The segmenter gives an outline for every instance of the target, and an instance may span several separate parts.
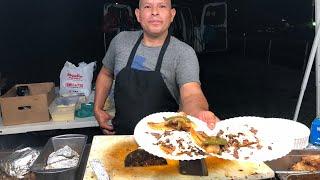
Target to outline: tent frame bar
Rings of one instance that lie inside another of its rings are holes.
[[[316,82],[316,116],[320,118],[320,50],[319,50],[320,32],[319,28],[320,22],[320,4],[319,0],[314,0],[315,12],[315,23],[316,21],[315,35],[311,50],[306,68],[302,84],[301,83],[301,88],[298,100],[295,111],[293,121],[297,121],[302,102],[303,98],[306,88],[310,74],[314,60],[315,60],[315,64]]]

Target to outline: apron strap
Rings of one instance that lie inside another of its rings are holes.
[[[162,47],[160,51],[160,54],[159,54],[157,63],[155,71],[160,72],[161,67],[164,55],[168,46],[170,42],[170,34],[168,31],[168,34]]]
[[[141,41],[142,41],[143,37],[143,33],[142,33],[134,46],[131,52],[126,66],[127,68],[131,68],[131,66],[133,62],[134,57],[139,46]]]

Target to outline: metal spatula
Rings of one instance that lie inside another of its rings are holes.
[[[208,176],[208,171],[205,160],[203,159],[199,159],[197,160],[183,161],[179,161],[179,172],[184,175],[189,175],[204,176]]]

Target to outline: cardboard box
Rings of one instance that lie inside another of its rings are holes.
[[[13,87],[6,93],[0,97],[0,103],[2,114],[3,125],[13,125],[31,123],[49,121],[50,119],[48,108],[52,101],[54,100],[55,96],[54,90],[55,86],[51,81],[46,83],[22,84],[18,84]],[[19,86],[28,86],[29,92],[29,96],[17,96],[15,88]]]

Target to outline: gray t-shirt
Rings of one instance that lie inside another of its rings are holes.
[[[186,83],[191,82],[195,82],[200,83],[199,76],[199,65],[197,57],[194,50],[190,46],[183,42],[172,36],[171,35],[170,43],[165,53],[160,71],[165,82],[170,92],[179,104],[180,98],[179,88]],[[103,65],[112,72],[114,73],[114,78],[126,65],[132,49],[139,37],[142,33],[142,31],[123,31],[113,38],[110,44],[107,52],[105,56],[102,61]],[[131,68],[146,71],[154,71],[156,66],[161,47],[147,47],[141,42],[138,48],[133,61]]]

